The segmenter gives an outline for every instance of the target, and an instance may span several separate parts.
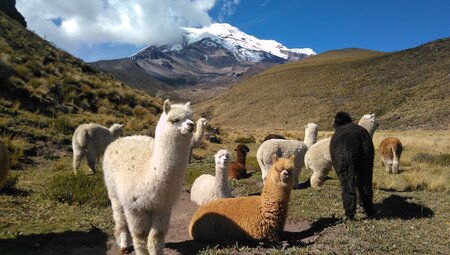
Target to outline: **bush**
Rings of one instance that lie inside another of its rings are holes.
[[[47,193],[49,198],[57,202],[78,205],[88,205],[98,207],[105,207],[109,206],[109,201],[106,189],[103,182],[103,178],[101,173],[90,175],[79,174],[77,175],[67,172],[53,177],[47,184]]]
[[[249,137],[244,137],[238,138],[233,141],[236,143],[241,143],[246,144],[251,143],[255,143],[256,139],[255,141],[255,137],[251,136]]]

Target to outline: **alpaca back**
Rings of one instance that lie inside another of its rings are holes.
[[[1,140],[0,143],[0,189],[5,182],[7,178],[10,166],[8,154],[8,151],[5,145]]]
[[[329,147],[331,139],[331,137],[329,137],[318,141],[318,142],[312,145],[308,150],[305,155],[305,166],[308,170],[309,169],[314,166],[319,167],[331,168],[331,157]]]
[[[207,174],[204,174],[195,179],[195,180],[193,184],[190,193],[191,191],[191,201],[195,202],[196,204],[201,205],[205,204],[213,200],[217,199],[216,194],[215,186],[214,185],[215,181],[215,177],[211,175]]]
[[[72,140],[74,147],[84,148],[86,149],[93,148],[97,148],[98,151],[102,151],[112,142],[113,138],[108,128],[94,123],[88,124],[83,124],[78,127],[75,131]]]

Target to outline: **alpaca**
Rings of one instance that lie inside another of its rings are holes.
[[[309,123],[308,125],[305,125],[305,137],[304,142],[295,140],[291,140],[273,139],[263,142],[257,151],[257,160],[261,170],[262,174],[262,179],[265,180],[269,169],[271,165],[271,157],[275,155],[287,157],[294,155],[296,160],[295,163],[296,169],[294,185],[294,188],[299,188],[299,183],[298,176],[300,173],[301,169],[304,165],[304,157],[307,150],[317,141],[317,137],[318,129],[317,125],[313,123]]]
[[[277,241],[284,227],[287,217],[289,200],[294,180],[295,167],[293,158],[279,158],[274,154],[272,164],[265,182],[260,196],[254,196],[222,199],[216,200],[201,206],[193,216],[189,226],[189,232],[191,237],[196,240],[211,242],[215,242],[249,240],[262,240]]]
[[[251,174],[247,173],[246,168],[246,156],[250,150],[245,144],[238,144],[235,150],[237,158],[236,161],[231,162],[228,172],[228,179],[242,179],[247,178],[251,176]]]
[[[361,204],[366,214],[370,217],[374,215],[372,180],[373,174],[374,148],[370,134],[366,129],[353,123],[349,114],[344,112],[338,112],[335,117],[334,124],[335,132],[332,137],[330,143],[330,152],[332,163],[340,182],[343,204],[345,215],[348,219],[353,219],[356,211],[357,202]]]
[[[393,137],[389,137],[387,138],[386,138],[380,143],[379,148],[379,152],[381,160],[381,164],[386,167],[385,168],[387,173],[391,173],[398,174],[399,172],[399,163],[401,155],[403,148],[402,144],[398,138]]]
[[[228,181],[228,170],[230,163],[230,153],[226,150],[219,150],[215,155],[215,177],[208,174],[204,174],[198,177],[194,182],[191,189],[191,201],[195,202],[196,204],[201,205],[220,198],[228,198],[232,197],[231,192]]]
[[[319,141],[315,144],[306,152],[305,157],[305,169],[311,169],[312,175],[310,179],[311,187],[316,188],[320,188],[332,167],[330,152],[329,148],[331,137],[325,138]],[[358,125],[364,127],[369,133],[373,138],[373,135],[378,126],[379,126],[374,114],[365,114],[360,120]]]
[[[207,124],[207,120],[205,118],[201,118],[197,120],[196,125],[196,130],[194,134],[191,142],[191,146],[189,154],[189,162],[191,162],[192,153],[194,148],[199,148],[201,144],[205,129],[205,128]]]
[[[155,130],[155,138],[144,136],[132,136],[119,139],[109,145],[104,155],[103,166],[104,178],[112,208],[115,222],[115,237],[122,252],[128,247],[130,232],[132,238],[134,249],[137,255],[148,254],[163,254],[164,239],[168,229],[172,208],[181,192],[187,167],[190,147],[195,126],[192,120],[192,113],[189,102],[185,104],[171,104],[167,99],[163,106],[163,110]]]
[[[109,129],[103,126],[93,123],[89,124],[83,124],[77,127],[74,133],[72,138],[73,158],[73,169],[75,174],[77,174],[81,161],[85,155],[86,156],[89,169],[90,169],[91,173],[95,173],[95,166],[96,160],[99,155],[104,152],[107,146],[121,135],[123,130],[123,124],[113,124]]]
[[[5,182],[6,182],[10,166],[8,155],[8,151],[4,143],[0,140],[0,188],[2,187]]]
[[[284,136],[276,134],[269,134],[264,138],[263,142],[271,139],[283,139],[285,140],[286,138]]]

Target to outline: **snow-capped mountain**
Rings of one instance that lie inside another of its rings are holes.
[[[173,44],[146,47],[140,50],[125,60],[100,61],[92,64],[108,72],[119,79],[132,76],[132,81],[124,80],[128,84],[143,88],[142,82],[148,80],[140,76],[145,74],[171,85],[168,90],[174,89],[172,87],[184,88],[188,85],[205,88],[229,87],[244,78],[249,77],[274,65],[301,59],[316,54],[311,48],[290,49],[273,40],[262,40],[247,34],[228,24],[220,24],[216,23],[204,28],[184,28],[184,34],[182,42]],[[146,89],[153,92],[155,89]],[[137,73],[139,77],[135,78]]]

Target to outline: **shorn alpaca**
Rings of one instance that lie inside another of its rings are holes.
[[[119,139],[109,145],[104,156],[103,166],[104,178],[112,208],[115,225],[115,238],[122,252],[126,251],[129,244],[129,233],[131,233],[134,249],[137,255],[148,254],[163,254],[165,236],[168,230],[172,207],[181,193],[188,161],[190,147],[194,129],[195,128],[189,103],[184,104],[172,104],[167,99],[163,106],[163,111],[156,127],[155,138],[144,136],[132,136]]]
[[[248,153],[251,150],[244,144],[238,144],[235,150],[236,152],[236,161],[231,162],[228,173],[228,179],[242,179],[250,177],[250,175],[246,170],[246,157]]]
[[[77,174],[81,161],[85,155],[86,156],[89,169],[93,173],[95,173],[95,166],[96,160],[99,155],[104,152],[107,146],[121,135],[123,130],[123,124],[113,124],[109,129],[103,126],[93,123],[89,124],[83,124],[77,127],[72,138],[73,158],[73,169],[75,174]]]
[[[316,188],[321,187],[324,181],[332,167],[330,152],[329,148],[331,137],[329,137],[321,140],[316,143],[306,152],[305,157],[305,168],[312,170],[312,175],[310,179],[311,187]],[[378,122],[376,121],[375,114],[365,114],[360,120],[358,125],[364,127],[369,133],[373,138],[373,135],[378,126]]]
[[[228,170],[231,160],[229,152],[226,150],[219,150],[215,155],[215,176],[204,174],[198,177],[194,182],[191,189],[191,201],[195,202],[196,204],[201,205],[220,198],[228,198],[232,197],[232,196],[228,181]]]
[[[338,112],[335,117],[334,123],[335,131],[330,142],[330,152],[332,163],[340,182],[343,204],[345,212],[345,216],[349,219],[354,219],[357,205],[357,202],[361,203],[367,216],[373,216],[375,212],[372,201],[373,197],[372,180],[373,174],[374,148],[370,134],[366,129],[353,123],[349,114],[344,112]]]
[[[383,140],[380,144],[378,149],[380,154],[381,164],[384,166],[387,173],[391,173],[398,174],[399,172],[399,163],[401,155],[403,148],[402,144],[398,138],[392,137],[388,137]]]
[[[271,166],[271,162],[273,155],[287,157],[294,155],[296,160],[295,165],[297,169],[296,171],[294,183],[294,189],[299,187],[298,175],[300,174],[301,169],[304,165],[304,157],[306,152],[312,145],[316,143],[317,139],[318,129],[317,125],[313,123],[309,123],[308,125],[305,125],[305,136],[304,141],[293,140],[273,139],[263,142],[260,146],[257,151],[257,160],[261,170],[262,174],[262,179],[265,180],[269,169]]]
[[[0,188],[2,187],[5,182],[6,182],[10,166],[8,154],[8,151],[5,145],[1,140],[0,142]]]
[[[286,159],[282,158],[278,159],[274,154],[272,166],[269,171],[266,182],[264,184],[261,196],[255,196],[221,199],[211,202],[200,207],[192,218],[189,227],[189,233],[193,239],[210,242],[215,242],[249,240],[264,240],[277,241],[284,227],[287,217],[289,200],[294,180],[295,167],[293,158]]]
[[[199,148],[201,144],[203,137],[206,125],[207,125],[207,121],[205,118],[201,118],[197,120],[196,125],[196,130],[192,138],[190,151],[189,156],[189,162],[191,162],[191,159],[194,147],[195,148]]]

